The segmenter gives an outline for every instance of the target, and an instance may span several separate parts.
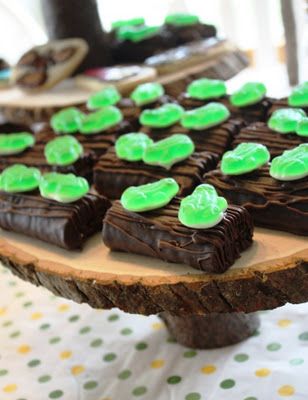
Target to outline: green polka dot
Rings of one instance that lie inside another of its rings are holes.
[[[39,377],[38,380],[39,383],[44,383],[48,382],[52,379],[50,375],[43,375]]]
[[[128,328],[124,328],[120,331],[121,335],[128,335],[132,334],[133,330],[132,332],[132,329]]]
[[[201,399],[201,395],[199,393],[195,392],[191,393],[190,393],[185,396],[185,400],[199,400]]]
[[[25,296],[25,293],[23,292],[17,292],[15,295],[16,298],[19,298]]]
[[[41,330],[46,330],[50,328],[50,324],[49,323],[45,323],[43,324],[38,328]]]
[[[175,338],[171,337],[168,337],[167,340],[168,343],[176,343],[176,342]]]
[[[304,341],[308,341],[308,331],[307,331],[305,332],[304,332],[299,335],[299,339]]]
[[[14,287],[18,284],[14,281],[9,281],[8,284],[8,286]]]
[[[2,327],[8,327],[12,325],[13,323],[13,321],[5,321],[2,325]]]
[[[96,348],[96,347],[100,347],[103,343],[103,340],[98,338],[99,339],[94,339],[90,344],[90,346]]]
[[[41,364],[41,361],[37,359],[36,359],[29,361],[27,365],[30,367],[35,367]]]
[[[56,390],[54,391],[49,394],[49,398],[52,399],[57,399],[62,397],[64,393],[63,392],[62,390]]]
[[[302,365],[304,363],[304,359],[300,358],[295,358],[293,359],[292,359],[289,361],[290,365],[295,366]]]
[[[260,331],[258,330],[256,330],[253,334],[252,336],[256,337],[260,335]]]
[[[186,358],[192,358],[196,356],[197,354],[197,352],[193,350],[187,350],[189,351],[185,351],[183,354],[183,357]]]
[[[16,338],[20,336],[21,334],[21,332],[19,331],[15,331],[13,332],[8,336],[11,338]]]
[[[112,322],[117,320],[119,319],[119,315],[117,314],[112,314],[108,316],[108,321]]]
[[[266,348],[267,348],[268,351],[279,351],[277,350],[281,349],[281,344],[276,342],[275,342],[268,344]]]
[[[110,362],[116,359],[116,354],[114,353],[108,353],[104,355],[103,360],[107,362]]]
[[[134,388],[132,392],[133,395],[136,396],[140,396],[144,395],[147,391],[147,388],[144,386],[141,386]]]
[[[182,378],[179,376],[176,375],[168,377],[167,382],[169,384],[176,384],[180,382],[181,382]]]
[[[136,350],[142,350],[140,351],[147,349],[148,345],[146,342],[140,342],[135,345]]]
[[[85,390],[91,390],[95,389],[98,385],[98,382],[96,381],[89,381],[87,382],[83,385],[83,386]]]
[[[50,339],[49,342],[51,344],[55,344],[60,342],[61,340],[61,338],[59,337],[54,337]]]
[[[73,315],[69,317],[68,320],[70,322],[75,322],[79,320],[80,318],[80,316],[78,315]]]
[[[249,356],[247,354],[243,353],[238,353],[240,354],[236,354],[234,357],[234,360],[238,362],[244,362],[248,360],[249,358]]]
[[[80,335],[81,334],[86,334],[90,332],[91,331],[91,327],[87,326],[84,327],[79,330]]]
[[[124,370],[122,371],[118,374],[118,378],[122,380],[128,379],[131,375],[132,374],[130,370]]]
[[[220,387],[223,389],[229,389],[234,387],[235,385],[235,381],[232,379],[227,379],[225,380],[220,383]]]
[[[23,303],[23,307],[26,308],[27,308],[33,305],[34,304],[30,301],[26,301],[28,302]]]
[[[255,397],[247,397],[243,400],[259,400]]]
[[[4,369],[1,369],[0,372],[0,377],[8,374],[8,370]]]

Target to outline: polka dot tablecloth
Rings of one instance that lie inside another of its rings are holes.
[[[183,347],[174,342],[157,316],[145,317],[126,314],[116,309],[105,311],[96,311],[85,305],[79,305],[67,300],[55,297],[43,288],[37,288],[14,277],[7,270],[0,267],[0,400],[47,400],[51,399],[72,400],[251,400],[280,400],[285,398],[303,400],[308,400],[308,305],[288,305],[279,309],[261,314],[262,324],[260,329],[250,340],[220,350],[198,351]]]

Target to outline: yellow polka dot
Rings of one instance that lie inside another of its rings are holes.
[[[159,330],[163,328],[164,326],[164,324],[159,322],[154,323],[152,325],[152,329],[157,330]]]
[[[72,356],[72,352],[70,351],[64,351],[60,353],[60,358],[63,359],[67,359],[71,357]]]
[[[26,354],[30,352],[31,351],[31,347],[27,345],[22,345],[18,348],[17,352],[18,350],[18,353],[22,354]]]
[[[71,373],[76,376],[77,375],[78,375],[84,372],[85,371],[85,367],[82,365],[76,365],[71,368]]]
[[[259,369],[255,371],[255,375],[258,377],[266,377],[270,375],[271,374],[271,370],[270,370],[266,368],[262,368],[260,369]]]
[[[281,396],[292,396],[295,392],[295,390],[293,386],[287,385],[283,385],[285,386],[280,387],[278,391],[278,394]]]
[[[17,385],[15,384],[10,384],[6,385],[3,389],[3,391],[6,393],[11,393],[16,391],[17,389]]]
[[[70,306],[67,304],[62,304],[58,306],[58,311],[60,312],[64,312],[70,309]]]
[[[6,314],[7,309],[3,307],[0,307],[0,316],[2,316]]]
[[[151,368],[157,369],[163,367],[165,363],[166,362],[162,359],[156,359],[157,360],[153,360],[151,363]]]
[[[278,321],[278,326],[283,328],[286,327],[290,326],[292,323],[292,321],[288,319],[282,319]]]
[[[211,374],[215,372],[216,371],[216,367],[214,365],[208,364],[210,365],[205,365],[201,368],[201,372],[204,374]]]
[[[31,320],[37,320],[42,318],[43,316],[43,314],[39,312],[34,312],[36,313],[31,314]]]

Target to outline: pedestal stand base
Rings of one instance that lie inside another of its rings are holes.
[[[259,317],[255,314],[236,313],[224,314],[214,313],[202,316],[196,315],[190,315],[183,317],[174,316],[166,312],[160,314],[170,333],[174,337],[178,343],[191,348],[205,349],[218,348],[234,344],[244,340],[252,335],[260,325]]]

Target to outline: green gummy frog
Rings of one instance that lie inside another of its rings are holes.
[[[196,229],[205,229],[210,228],[218,224],[223,218],[228,205],[226,199],[222,197],[219,197],[214,187],[208,184],[201,184],[194,190],[192,194],[181,200],[178,217],[180,222],[185,226]]]
[[[136,17],[131,19],[125,20],[120,20],[112,22],[112,29],[118,29],[124,26],[133,26],[144,25],[145,23],[145,19],[142,17]]]
[[[139,42],[146,39],[150,38],[158,33],[160,29],[159,27],[155,26],[138,25],[130,26],[126,25],[121,27],[116,31],[116,35],[119,40],[126,40],[134,42]]]
[[[199,17],[195,15],[184,13],[174,13],[174,14],[167,15],[165,19],[165,23],[168,24],[178,26],[187,26],[196,24],[200,22]]]
[[[187,88],[187,92],[188,96],[192,98],[201,100],[216,99],[226,95],[226,86],[224,81],[220,80],[203,78],[192,81]]]
[[[49,165],[65,166],[70,165],[77,161],[83,153],[83,147],[74,136],[66,135],[54,139],[48,142],[45,147],[44,152],[45,157]]]
[[[167,169],[169,169],[175,164],[189,157],[194,151],[195,147],[193,142],[187,135],[183,134],[173,134],[173,135],[149,145],[145,150],[143,155],[143,159],[144,163],[152,165],[158,165]]]
[[[297,180],[308,176],[308,143],[300,145],[293,149],[284,151],[282,155],[274,158],[271,163],[270,170],[270,175],[274,178],[278,180],[284,181],[288,181]]]
[[[146,83],[138,85],[131,94],[130,97],[136,104],[138,106],[139,106],[151,103],[155,101],[164,95],[164,90],[162,85],[158,83],[152,82],[154,83],[148,82],[150,83]]]
[[[155,182],[139,186],[133,186],[126,189],[123,193],[121,197],[121,203],[124,208],[129,211],[136,212],[143,212],[163,207],[168,204],[179,191],[179,186],[176,181],[172,178],[166,178]]]
[[[80,120],[83,118],[84,114],[78,109],[74,107],[70,107],[62,110],[54,114],[51,119],[50,122],[51,127],[58,133],[76,133],[79,129]]]
[[[288,105],[292,106],[293,107],[304,107],[308,106],[308,81],[306,81],[293,89],[292,92],[288,98]]]
[[[148,137],[145,133],[140,132],[138,133],[130,133],[120,136],[117,140],[115,144],[115,149],[117,157],[124,160],[133,162],[142,160],[143,155],[146,148],[153,143],[153,140]]]
[[[283,134],[292,133],[296,132],[297,126],[300,121],[305,117],[306,117],[306,113],[302,109],[294,108],[285,108],[274,111],[268,122],[268,127],[275,131]]]
[[[163,128],[168,127],[174,124],[180,120],[184,112],[183,108],[176,104],[165,104],[158,108],[143,111],[140,116],[140,124],[154,128]]]
[[[84,116],[80,123],[79,129],[82,134],[95,134],[108,129],[120,123],[123,119],[122,113],[117,107],[111,106],[106,106],[97,111]]]
[[[86,179],[78,177],[73,174],[64,174],[51,172],[43,175],[39,185],[40,195],[45,198],[54,200],[61,203],[70,203],[78,200],[88,193],[89,189],[89,185]]]
[[[87,108],[91,110],[99,109],[99,108],[107,106],[111,106],[116,104],[120,101],[121,97],[121,96],[116,87],[112,86],[110,86],[105,88],[100,91],[95,93],[90,96],[87,102]]]
[[[197,108],[193,110],[187,111],[183,114],[181,121],[182,126],[189,129],[200,130],[206,129],[220,124],[227,120],[231,116],[229,111],[223,104],[212,102],[204,106]]]
[[[33,135],[27,132],[18,132],[20,133],[0,134],[0,155],[5,155],[3,156],[17,154],[22,152],[28,148],[33,146],[35,142],[35,139]]]
[[[296,131],[297,135],[305,137],[308,137],[308,117],[305,117],[298,121],[296,128]]]
[[[6,168],[0,175],[0,190],[10,193],[26,192],[31,191],[35,189],[39,186],[41,175],[40,171],[36,168],[31,168],[21,164],[16,164]]]
[[[259,168],[270,160],[270,154],[268,150],[264,145],[256,143],[241,143],[233,150],[227,152],[223,155],[221,163],[221,170],[223,174],[230,175],[239,175],[247,173],[255,170]]]
[[[264,84],[259,82],[248,82],[242,86],[239,90],[235,91],[230,97],[230,102],[233,106],[240,107],[244,107],[255,104],[261,101],[265,97],[266,93],[266,88]]]

